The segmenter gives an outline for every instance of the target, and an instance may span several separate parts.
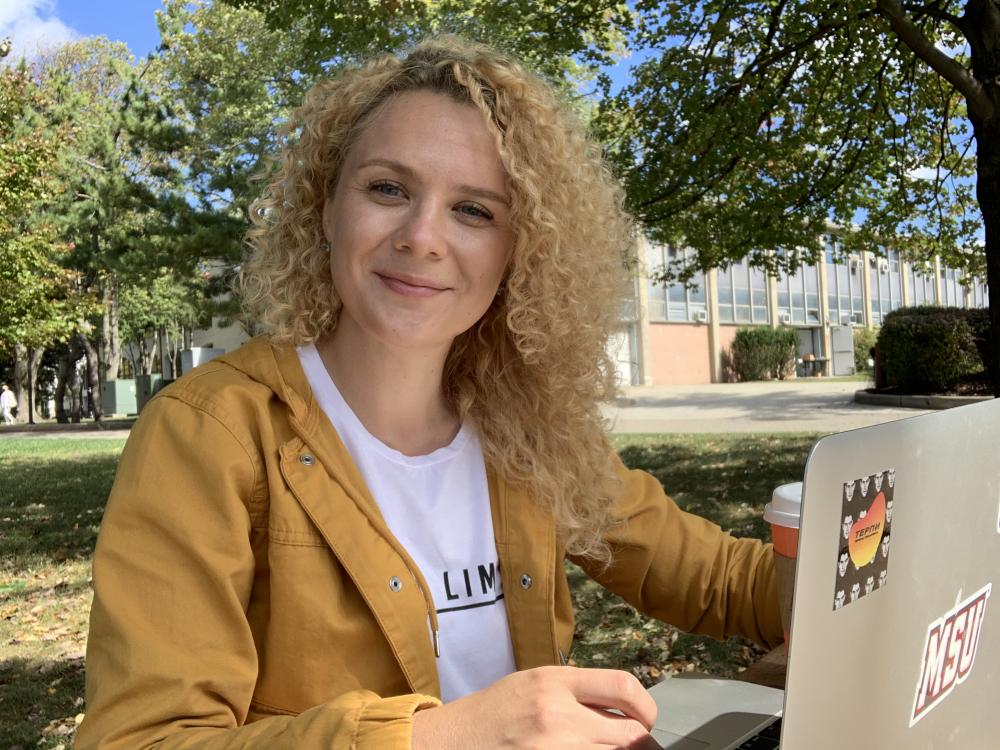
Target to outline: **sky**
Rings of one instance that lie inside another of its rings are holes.
[[[15,60],[22,56],[33,57],[39,47],[53,46],[72,39],[86,36],[103,35],[113,40],[125,42],[136,57],[142,57],[155,48],[159,41],[154,12],[162,6],[160,0],[0,0],[0,40],[9,36],[12,40],[12,51],[8,59]]]

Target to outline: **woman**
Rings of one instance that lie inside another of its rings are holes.
[[[735,540],[705,521],[680,512],[651,476],[624,469],[605,439],[596,403],[614,393],[605,342],[624,288],[630,233],[619,190],[581,127],[541,81],[491,49],[448,38],[423,43],[404,59],[387,56],[315,86],[297,112],[248,234],[253,256],[243,269],[243,299],[272,333],[185,376],[150,402],[130,436],[106,512],[94,560],[95,594],[88,651],[87,714],[78,734],[78,748],[338,748],[619,747],[646,735],[656,709],[637,681],[625,672],[560,667],[571,644],[574,620],[562,561],[565,555],[645,612],[690,630],[776,643],[782,639],[770,548],[752,540]]]

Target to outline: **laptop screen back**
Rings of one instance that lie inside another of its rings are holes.
[[[952,747],[970,750],[1000,747],[1000,601],[1000,399],[829,436],[816,443],[806,466],[782,746],[821,749],[837,747],[926,749]]]

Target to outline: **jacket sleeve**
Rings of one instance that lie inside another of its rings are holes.
[[[685,630],[721,638],[738,634],[768,646],[777,646],[783,639],[772,546],[755,539],[735,538],[707,520],[682,510],[665,493],[658,479],[641,470],[629,470],[611,450],[616,473],[622,484],[616,515],[621,521],[606,537],[612,548],[613,560],[609,567],[583,558],[572,558],[593,578],[643,612]]]
[[[93,562],[94,598],[87,651],[86,714],[75,739],[78,750],[261,748],[272,750],[308,748],[410,748],[413,712],[439,703],[435,697],[414,694],[384,698],[363,689],[347,693],[296,715],[272,716],[245,725],[257,676],[257,649],[245,614],[256,570],[247,501],[258,482],[261,463],[248,439],[231,430],[210,405],[181,402],[165,393],[148,404],[124,450],[101,527]],[[288,679],[295,680],[295,665],[289,665]]]

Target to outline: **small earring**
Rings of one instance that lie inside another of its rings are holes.
[[[329,241],[323,240],[321,243],[320,247],[323,252],[330,252],[331,248]]]
[[[495,294],[495,298],[497,298],[501,296],[505,290],[505,284],[501,283],[498,288]]]

